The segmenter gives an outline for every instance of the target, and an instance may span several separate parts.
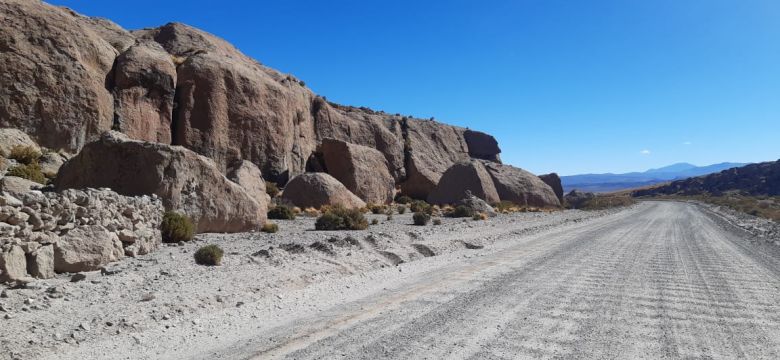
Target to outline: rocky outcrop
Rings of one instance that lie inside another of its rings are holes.
[[[467,145],[469,155],[474,158],[487,160],[495,162],[500,162],[499,155],[501,151],[495,138],[492,136],[482,132],[470,130],[466,130],[463,135]]]
[[[324,206],[328,206],[339,205],[348,208],[363,208],[366,204],[362,200],[351,192],[342,184],[336,179],[325,173],[305,173],[294,178],[288,183],[283,192],[282,201],[303,208],[320,208]]]
[[[89,189],[85,191],[77,190],[67,190],[60,193],[31,191],[12,196],[6,193],[0,195],[0,253],[0,274],[1,281],[11,281],[24,280],[30,277],[49,278],[57,272],[89,271],[126,256],[134,256],[146,254],[157,248],[161,243],[160,226],[163,209],[161,201],[154,196],[126,197],[106,189]]]
[[[43,187],[41,184],[22,178],[11,176],[0,177],[0,191],[4,192],[13,196],[18,196],[27,193],[32,190],[37,190]]]
[[[595,194],[591,192],[582,192],[575,189],[565,195],[564,199],[565,205],[569,208],[578,209],[582,208],[585,204],[587,202],[595,197]]]
[[[90,139],[111,128],[113,116],[113,98],[105,86],[118,52],[92,29],[64,10],[39,1],[17,0],[0,1],[0,85],[0,127],[11,127],[22,130],[43,146],[54,149],[77,150]]]
[[[452,127],[443,127],[432,121],[404,120],[407,161],[406,165],[407,171],[407,178],[401,185],[402,191],[405,195],[425,199],[436,186],[444,172],[456,162],[469,160],[468,147],[463,136],[463,129]]]
[[[562,185],[561,180],[557,173],[551,173],[549,174],[540,175],[539,178],[552,188],[556,196],[559,200],[562,205],[563,203],[563,193],[564,191]]]
[[[460,162],[453,165],[444,173],[435,189],[430,194],[427,201],[432,204],[444,205],[445,204],[455,204],[464,198],[464,194],[468,191],[471,194],[489,203],[498,203],[500,199],[492,179],[481,162],[474,160],[464,162]]]
[[[511,166],[491,162],[483,161],[485,167],[492,178],[498,194],[501,200],[505,201],[509,201],[522,206],[547,207],[560,207],[560,203],[552,188],[538,177],[522,169]]]
[[[117,57],[113,79],[115,106],[114,128],[121,131],[134,139],[165,143],[171,143],[171,126],[174,102],[176,78],[176,68],[170,55],[158,44],[154,42],[144,42],[132,46]]]
[[[248,231],[260,228],[266,220],[265,209],[258,199],[253,199],[241,186],[230,181],[222,174],[211,160],[182,147],[132,140],[117,132],[106,132],[100,139],[85,146],[79,154],[67,162],[59,171],[55,184],[57,189],[108,187],[123,195],[134,196],[155,194],[161,198],[166,209],[186,214],[194,221],[198,232],[231,232]]]
[[[230,180],[241,186],[250,196],[253,199],[257,201],[262,211],[267,211],[267,206],[271,200],[266,191],[266,185],[259,168],[251,162],[243,160],[235,163],[228,169],[227,176]]]
[[[0,131],[0,156],[8,156],[13,148],[18,146],[25,147],[30,147],[39,152],[41,151],[40,147],[25,133],[19,129],[11,128],[2,128]]]
[[[377,150],[364,146],[352,144],[343,141],[331,139],[326,139],[322,142],[321,151],[327,172],[343,184],[349,190],[367,203],[380,204],[386,204],[392,202],[394,195],[394,180],[388,169],[387,161],[383,155]]]
[[[718,196],[728,192],[734,192],[746,195],[754,195],[775,196],[780,195],[780,160],[776,161],[753,164],[725,170],[718,173],[697,177],[688,178],[683,180],[674,181],[667,185],[634,191],[633,196],[676,195],[697,195],[706,194]]]

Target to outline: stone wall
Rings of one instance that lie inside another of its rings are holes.
[[[107,189],[88,189],[86,190],[66,190],[60,193],[32,191],[14,197],[6,193],[0,194],[0,281],[24,281],[31,278],[51,278],[56,273],[96,270],[108,263],[125,257],[146,254],[157,248],[162,243],[159,228],[163,212],[162,202],[155,196],[126,197]]]

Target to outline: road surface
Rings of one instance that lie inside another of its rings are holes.
[[[311,318],[300,319],[267,331],[262,338],[238,344],[211,356],[223,358],[364,359],[497,359],[544,358],[589,359],[725,358],[780,359],[780,257],[774,247],[752,243],[739,234],[725,228],[694,205],[671,202],[649,202],[623,212],[577,226],[554,230],[528,238],[503,251],[455,263],[422,274],[404,285],[361,300],[344,304]]]

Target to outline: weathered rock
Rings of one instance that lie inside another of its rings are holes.
[[[287,185],[284,190],[282,200],[302,208],[310,207],[317,208],[324,206],[340,205],[349,208],[363,208],[366,204],[362,200],[351,192],[341,183],[336,179],[325,173],[306,173],[293,178]]]
[[[18,0],[0,1],[0,85],[0,127],[12,127],[22,130],[43,146],[55,149],[78,150],[85,142],[111,127],[113,116],[113,99],[106,87],[106,80],[112,68],[117,51],[90,28],[77,20],[66,11],[40,1]]]
[[[46,245],[38,248],[27,257],[27,269],[30,274],[36,278],[45,279],[52,278],[55,276],[54,265],[54,245]]]
[[[492,206],[491,206],[484,200],[478,197],[473,195],[470,191],[466,190],[461,199],[453,205],[462,205],[470,208],[476,213],[482,213],[486,214],[491,217],[497,216],[497,213]]]
[[[463,135],[468,147],[468,152],[471,157],[479,159],[500,162],[499,155],[501,151],[495,138],[492,136],[482,132],[470,130],[466,130]]]
[[[485,167],[492,178],[498,194],[501,200],[510,201],[516,204],[524,206],[547,207],[560,207],[560,203],[552,188],[535,175],[522,169],[511,166],[486,161],[482,161]]]
[[[54,175],[58,172],[60,167],[72,156],[68,154],[61,152],[44,152],[39,160],[39,164],[41,168],[42,173],[48,176],[50,175]]]
[[[387,204],[393,201],[394,193],[394,180],[388,169],[387,160],[378,150],[363,146],[332,139],[326,139],[322,141],[321,150],[327,172],[343,184],[349,190],[367,203],[380,204]]]
[[[158,44],[154,42],[144,42],[132,46],[117,57],[114,75],[114,93],[116,106],[114,123],[116,128],[134,139],[165,143],[171,143],[171,129],[176,79],[176,68],[170,55]]]
[[[594,198],[596,194],[589,192],[581,192],[575,189],[565,195],[564,199],[565,203],[569,208],[578,209],[582,207],[587,201]]]
[[[18,197],[23,194],[27,193],[31,191],[40,189],[43,185],[39,183],[31,181],[26,179],[13,176],[5,176],[0,179],[0,191],[3,191],[15,197]]]
[[[18,146],[31,147],[39,152],[41,151],[40,147],[25,133],[19,129],[11,128],[0,128],[0,156],[8,156],[13,148]],[[0,117],[0,122],[3,121]],[[3,101],[1,98],[0,102]]]
[[[412,197],[425,199],[436,186],[444,172],[456,162],[469,160],[468,147],[463,136],[464,129],[448,126],[443,126],[433,121],[427,121],[408,119],[403,122],[406,135],[407,169],[407,177],[401,187],[404,194]]]
[[[267,211],[267,204],[269,204],[271,200],[269,195],[267,194],[265,182],[260,169],[254,164],[248,161],[243,160],[233,164],[228,170],[227,177],[232,181],[241,186],[250,196],[250,197],[258,202],[262,209],[261,211]]]
[[[6,250],[0,249],[0,282],[17,281],[28,277],[25,253],[21,247],[16,245],[12,245]]]
[[[562,185],[561,180],[557,173],[551,173],[549,174],[540,175],[539,178],[552,188],[556,196],[561,204],[563,204],[563,189]]]
[[[123,195],[134,196],[155,194],[161,198],[166,209],[186,214],[196,223],[198,232],[234,232],[254,230],[262,226],[266,219],[266,213],[260,202],[253,198],[239,185],[232,182],[222,175],[211,160],[182,147],[132,140],[117,132],[106,132],[99,140],[86,145],[82,151],[63,166],[57,176],[55,183],[57,190],[90,187],[94,188],[107,187]]]
[[[110,44],[120,53],[123,52],[136,42],[136,38],[129,32],[110,20],[103,18],[85,16],[77,13],[71,9],[62,7],[61,9],[70,15],[78,22],[94,31],[97,35]]]
[[[312,93],[293,78],[270,69],[247,57],[222,39],[185,25],[173,23],[159,28],[134,32],[142,39],[154,40],[159,43],[170,53],[184,61],[177,69],[177,116],[173,144],[184,146],[213,159],[221,170],[225,170],[228,165],[239,159],[248,160],[258,165],[267,178],[279,183],[285,183],[290,176],[303,171],[307,160],[316,147],[310,108]]]
[[[492,179],[481,162],[472,159],[471,161],[459,162],[453,165],[444,173],[436,187],[428,197],[428,202],[432,204],[455,204],[464,197],[464,194],[468,191],[475,196],[490,203],[498,203],[500,199]]]
[[[72,229],[54,245],[54,270],[59,273],[68,272],[97,271],[101,266],[124,258],[124,251],[121,243],[116,234],[110,232],[100,225],[92,225]]]

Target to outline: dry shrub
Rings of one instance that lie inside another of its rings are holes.
[[[195,227],[192,221],[186,216],[168,210],[164,215],[160,228],[163,242],[170,243],[177,243],[183,241],[192,241],[195,231]]]
[[[365,230],[368,226],[368,222],[361,211],[357,209],[347,209],[341,206],[333,206],[316,220],[315,226],[316,230]]]
[[[262,226],[261,231],[265,233],[274,233],[278,232],[279,228],[277,224],[271,222],[267,222]]]
[[[201,265],[212,266],[216,266],[221,265],[222,257],[223,259],[224,251],[218,246],[213,244],[202,247],[195,252],[194,257],[197,264]]]

